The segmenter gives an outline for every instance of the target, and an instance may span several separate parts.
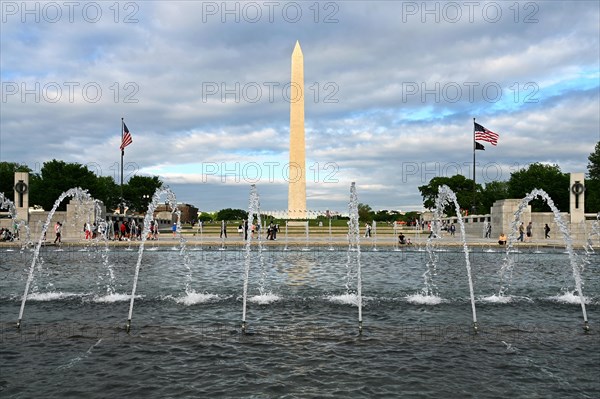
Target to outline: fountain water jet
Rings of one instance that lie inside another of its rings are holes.
[[[39,239],[34,251],[33,259],[30,268],[20,308],[17,324],[17,328],[20,328],[28,293],[33,277],[35,267],[43,241],[49,225],[58,207],[63,200],[68,197],[74,197],[80,201],[85,200],[91,200],[92,198],[87,191],[80,188],[74,188],[62,193],[55,202],[53,207],[48,214],[46,221],[42,227]]]
[[[372,226],[372,250],[374,251],[378,251],[377,246],[377,222],[375,221],[373,221]]]
[[[353,263],[357,264],[356,265],[357,293],[358,321],[359,335],[362,334],[363,325],[362,327],[362,288],[360,240],[359,238],[360,234],[358,210],[358,200],[356,190],[355,182],[352,182],[350,189],[349,214],[349,226],[348,237],[349,243],[347,259],[348,278],[346,286],[348,292],[350,288],[351,272],[351,267]],[[355,262],[351,262],[353,254],[355,257]]]
[[[248,298],[248,289],[250,265],[252,260],[251,249],[252,233],[246,237],[246,242],[244,248],[244,274],[243,295],[242,326],[242,332],[246,333],[247,324],[246,319],[247,301],[262,304],[267,304],[278,300],[281,298],[268,290],[267,283],[267,272],[263,255],[264,250],[261,233],[262,228],[257,228],[257,248],[260,273],[258,291],[259,289],[259,295]],[[260,212],[260,205],[259,196],[255,185],[251,185],[251,190],[249,200],[248,220],[254,220],[255,216],[257,221],[256,226],[261,226],[262,222]]]
[[[435,304],[441,303],[442,299],[438,296],[437,287],[433,279],[437,274],[437,266],[439,259],[435,239],[439,238],[440,232],[439,222],[442,216],[447,199],[444,195],[439,194],[436,198],[433,216],[430,226],[430,233],[426,243],[426,249],[428,260],[426,264],[426,269],[422,276],[424,280],[424,287],[421,295],[417,294],[408,297],[409,302]],[[442,186],[438,190],[442,192]]]
[[[100,251],[103,263],[108,272],[108,278],[109,280],[106,286],[106,298],[110,297],[115,294],[114,287],[115,277],[113,269],[108,256],[109,251],[108,238],[108,231],[109,229],[107,221],[100,221],[97,216],[102,214],[101,207],[102,202],[100,200],[94,199],[94,205],[95,221],[97,224],[98,240],[102,241],[105,247]],[[99,276],[98,285],[103,280],[102,276]],[[99,241],[93,241],[96,246]]]
[[[358,212],[358,201],[355,184],[353,181],[350,188],[348,231],[347,235],[348,243],[346,262],[346,278],[345,285],[346,293],[341,295],[331,296],[327,296],[330,301],[336,303],[356,305],[358,309],[358,321],[359,335],[362,335],[362,326],[363,322],[362,317],[362,274],[359,219]],[[353,283],[356,279],[356,287],[355,289]]]
[[[332,251],[336,249],[333,247],[333,243],[331,217],[328,212],[328,235],[329,245],[328,250]]]
[[[199,242],[200,244],[198,250],[202,251],[203,249],[203,221],[199,221],[198,223],[198,227],[197,234],[199,234]]]
[[[225,246],[226,230],[226,224],[225,220],[222,220],[221,223],[221,231],[220,235],[221,241],[221,245],[220,250],[225,250]]]
[[[523,212],[530,202],[537,197],[543,199],[551,209],[554,215],[554,219],[560,230],[568,253],[577,292],[580,300],[584,322],[583,330],[587,332],[590,328],[588,322],[584,296],[582,290],[582,281],[576,254],[573,249],[573,243],[567,225],[563,220],[559,210],[555,205],[553,201],[545,191],[540,189],[534,189],[526,196],[522,200],[517,210],[514,215],[514,219],[511,225],[511,231],[508,237],[506,251],[505,261],[500,270],[500,288],[498,296],[503,297],[508,287],[504,287],[504,276],[508,271],[509,281],[512,277],[512,273],[514,269],[514,261],[511,255],[513,245],[517,237],[518,226]]]
[[[440,222],[444,208],[448,204],[454,205],[459,223],[462,243],[468,280],[472,315],[472,325],[474,332],[478,331],[478,325],[476,311],[474,292],[469,255],[469,250],[466,241],[466,236],[464,223],[456,195],[448,186],[443,185],[439,187],[435,203],[434,218],[431,225],[431,233],[427,243],[427,251],[429,256],[429,260],[427,264],[427,270],[424,274],[425,282],[424,297],[436,296],[436,287],[433,281],[433,277],[436,273],[438,257],[434,248],[433,240],[438,239],[440,232]]]
[[[590,264],[589,263],[589,256],[595,252],[594,247],[594,237],[598,237],[600,241],[600,212],[598,212],[595,220],[592,224],[591,232],[587,235],[584,246],[584,249],[586,253],[586,263]],[[585,228],[585,221],[584,226]]]
[[[303,250],[308,251],[310,250],[309,243],[309,221],[307,218],[305,226],[305,246],[303,249]]]
[[[13,202],[7,198],[5,197],[4,193],[0,192],[0,209],[8,209],[9,212],[12,220],[16,219],[17,214],[16,207],[15,207]]]
[[[598,212],[595,220],[592,224],[592,230],[588,235],[585,229],[585,221],[586,220],[582,221],[583,227],[586,237],[584,242],[583,247],[585,253],[582,259],[581,272],[583,272],[587,266],[591,264],[591,257],[595,252],[593,244],[594,235],[600,237],[600,212]]]
[[[244,268],[243,297],[242,322],[242,333],[246,334],[246,326],[247,328],[246,318],[247,298],[249,273],[251,257],[251,244],[253,233],[247,234],[248,226],[245,224],[246,234]],[[248,219],[243,223],[249,224],[252,219],[253,221],[256,214],[260,225],[260,213],[258,212],[259,202],[258,194],[255,185],[251,185],[251,189],[250,193],[249,202]]]
[[[181,237],[180,228],[180,212],[178,209],[175,194],[168,188],[158,188],[155,192],[149,205],[144,218],[144,225],[140,244],[138,252],[138,258],[134,275],[132,291],[130,299],[130,304],[126,329],[127,333],[130,331],[136,288],[143,255],[144,247],[149,231],[151,222],[153,219],[154,211],[158,205],[161,195],[166,194],[167,196],[167,201],[172,209],[177,215],[177,223],[176,228],[180,238],[181,254],[185,252],[184,246],[185,240]]]

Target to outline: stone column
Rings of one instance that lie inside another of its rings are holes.
[[[86,201],[80,202],[72,198],[67,205],[67,209],[63,227],[63,239],[76,240],[81,240],[84,238],[83,225],[88,222],[91,226],[96,222],[98,226],[101,222],[106,220],[106,207],[101,202],[99,211],[97,210],[94,201]]]
[[[512,233],[511,226],[514,220],[514,216],[518,209],[522,201],[517,199],[507,199],[503,200],[494,201],[491,212],[492,237],[497,238],[502,233],[506,234],[507,238]],[[531,219],[531,207],[529,204],[523,211],[520,219],[526,226]]]
[[[570,219],[571,225],[577,224],[582,222],[585,220],[584,207],[584,195],[585,190],[584,181],[584,173],[570,173],[570,183],[569,187],[570,193]]]
[[[585,217],[585,184],[585,178],[584,173],[570,173],[570,186],[569,184],[570,199],[569,215],[571,238],[575,241],[583,240],[586,238]]]
[[[14,179],[14,204],[16,209],[17,215],[16,214],[17,219],[22,220],[28,223],[29,221],[29,201],[28,197],[29,193],[29,172],[15,172]]]

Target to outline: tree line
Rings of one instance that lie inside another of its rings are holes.
[[[494,181],[484,184],[474,184],[473,180],[461,175],[449,177],[434,177],[425,185],[418,187],[423,199],[423,206],[428,209],[434,208],[440,185],[446,185],[455,192],[460,208],[478,214],[488,214],[495,201],[510,198],[522,199],[534,189],[542,189],[551,197],[559,210],[563,212],[569,212],[569,174],[563,173],[558,165],[550,165],[539,163],[533,163],[526,168],[513,172],[507,181]],[[104,202],[108,209],[117,209],[120,203],[121,189],[111,176],[98,176],[85,165],[55,160],[44,163],[39,172],[35,174],[27,165],[10,162],[0,162],[0,191],[8,198],[14,201],[14,172],[30,172],[29,200],[30,206],[39,205],[50,211],[59,195],[75,186],[88,190],[91,196]],[[157,176],[144,176],[134,175],[123,187],[123,203],[133,212],[144,212],[148,207],[154,192],[164,184]],[[585,211],[592,213],[600,212],[600,141],[588,158],[588,167],[585,184]],[[419,219],[419,212],[409,212],[404,214],[391,210],[373,211],[369,205],[361,203],[358,207],[360,221],[392,222],[397,221],[413,222]],[[242,220],[248,218],[245,210],[226,208],[212,214],[202,214],[199,220]],[[548,205],[542,199],[535,199],[530,203],[533,211],[550,211]],[[448,206],[444,213],[453,217],[456,213],[453,206]],[[66,210],[66,204],[62,203],[58,210]]]
[[[4,193],[5,197],[14,201],[14,172],[30,172],[28,193],[30,206],[39,205],[45,210],[49,210],[53,207],[56,200],[63,192],[75,187],[80,187],[87,190],[92,197],[102,201],[108,210],[118,209],[121,201],[121,188],[111,176],[99,176],[85,166],[78,163],[68,163],[54,159],[44,163],[39,172],[35,173],[26,165],[12,162],[0,162],[0,192]],[[152,177],[133,175],[123,187],[123,204],[134,212],[142,212],[146,210],[156,189],[162,186],[163,182],[156,176]],[[58,210],[66,210],[66,201],[59,205]]]
[[[513,172],[507,181],[492,181],[483,186],[479,184],[474,186],[473,180],[460,175],[449,177],[433,177],[429,183],[418,188],[423,198],[425,208],[433,210],[438,192],[438,188],[442,185],[446,185],[455,192],[461,209],[478,214],[488,214],[495,201],[509,198],[522,199],[534,189],[544,190],[552,199],[557,208],[562,212],[569,212],[570,185],[570,177],[568,173],[563,173],[558,165],[550,165],[539,163],[533,163],[526,168]],[[591,213],[600,212],[600,141],[588,158],[588,168],[585,184],[585,211]],[[534,212],[551,211],[549,207],[543,199],[535,198],[530,204]],[[450,216],[456,215],[455,208],[448,205],[444,212]]]

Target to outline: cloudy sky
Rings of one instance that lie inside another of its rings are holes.
[[[157,175],[176,192],[178,201],[191,203],[206,211],[247,207],[250,184],[257,184],[263,210],[286,210],[287,198],[291,54],[297,39],[304,53],[307,174],[307,205],[312,210],[347,210],[350,183],[356,182],[359,200],[376,209],[416,210],[423,205],[417,188],[436,176],[472,175],[473,149],[473,119],[501,136],[497,147],[483,141],[486,151],[477,151],[477,183],[508,179],[511,172],[534,162],[558,164],[563,172],[586,171],[587,158],[600,138],[600,7],[598,1],[498,1],[494,2],[317,1],[211,2],[189,1],[1,2],[1,76],[0,161],[20,162],[37,171],[45,161],[56,159],[87,164],[94,172],[119,178],[121,123],[122,116],[134,139],[125,152],[125,179],[134,174]]]

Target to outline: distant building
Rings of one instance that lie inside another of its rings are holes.
[[[181,223],[191,223],[197,221],[198,213],[199,209],[191,204],[177,203],[177,208],[181,213],[181,218],[180,216]],[[177,216],[174,212],[173,214],[170,205],[162,203],[157,206],[154,212],[154,218],[161,219],[171,219],[172,223],[177,221]]]

